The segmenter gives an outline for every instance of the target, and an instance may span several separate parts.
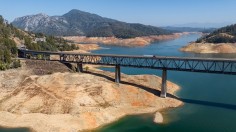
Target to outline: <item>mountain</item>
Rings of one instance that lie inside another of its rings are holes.
[[[68,27],[67,29],[68,23],[65,19],[66,18],[56,16],[50,17],[48,15],[40,13],[40,14],[35,15],[31,15],[18,18],[17,18],[11,23],[16,27],[26,31],[31,31],[37,33],[44,33],[52,35],[52,34],[59,35],[58,32],[62,31],[67,32],[69,32]]]
[[[198,43],[236,43],[236,24],[228,26],[227,26],[219,29],[213,32],[206,36],[204,36],[196,41]]]
[[[11,24],[8,24],[6,20],[0,15],[0,70],[4,70],[10,68],[15,68],[19,66],[19,61],[18,61],[11,59],[17,57],[18,51],[17,47],[18,48],[22,48],[23,45],[25,45],[27,49],[36,50],[50,51],[65,50],[70,50],[77,49],[74,45],[70,45],[62,38],[50,36],[45,35],[41,33],[31,34],[33,33],[26,32],[16,28]]]
[[[85,12],[78,10],[74,9],[61,16],[50,16],[43,14],[31,15],[17,18],[11,23],[15,26],[21,29],[38,33],[44,33],[48,35],[65,36],[76,36],[81,35],[79,36],[98,37],[109,37],[113,36],[119,38],[131,38],[140,36],[159,35],[167,34],[171,34],[171,32],[157,27],[144,25],[140,24],[135,24],[127,23],[107,18],[98,15]]]

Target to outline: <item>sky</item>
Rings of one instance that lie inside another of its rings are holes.
[[[51,16],[58,15],[62,15],[66,13],[72,9],[77,9],[88,12],[100,15],[101,16],[110,18],[126,22],[133,23],[140,23],[148,25],[159,26],[163,26],[178,25],[190,23],[231,23],[236,23],[236,0],[0,0],[0,14],[6,19],[11,22],[16,18],[22,16],[43,13],[47,14]]]

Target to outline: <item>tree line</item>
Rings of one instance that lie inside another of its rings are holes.
[[[13,37],[12,34],[15,34],[15,36],[20,36],[18,31],[11,25],[6,22],[2,16],[0,16],[0,70],[5,70],[11,68],[15,68],[20,66],[20,62],[15,60],[14,62],[12,59],[12,58],[17,56],[17,52],[18,52],[15,41],[13,41],[11,37]]]
[[[215,31],[208,35],[204,36],[196,41],[198,43],[206,42],[207,43],[236,43],[236,24],[228,26],[227,26],[219,29]]]
[[[12,58],[16,58],[18,53],[18,49],[15,40],[14,42],[14,38],[17,38],[23,42],[27,49],[41,51],[68,51],[76,49],[79,49],[73,44],[69,45],[66,40],[62,38],[51,36],[47,36],[41,33],[34,34],[29,32],[25,32],[20,30],[16,28],[11,24],[8,24],[0,14],[0,70],[5,70],[11,68],[16,68],[21,66],[20,61]],[[43,38],[41,37],[46,37],[46,41],[36,42],[33,40],[36,38]]]

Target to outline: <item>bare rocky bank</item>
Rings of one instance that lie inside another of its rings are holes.
[[[52,131],[58,132],[73,131],[79,131],[95,129],[105,124],[113,122],[126,115],[134,114],[149,113],[155,112],[163,109],[181,106],[182,102],[171,97],[170,96],[165,99],[159,97],[161,84],[161,78],[150,75],[139,75],[133,76],[122,74],[122,82],[119,86],[113,81],[114,73],[102,71],[90,68],[88,73],[73,73],[61,64],[56,62],[46,62],[42,61],[37,63],[42,65],[33,64],[37,62],[28,62],[24,63],[22,68],[5,71],[0,71],[0,126],[11,127],[27,127],[39,132]],[[170,82],[167,82],[168,92],[172,96],[180,87]],[[47,72],[42,68],[52,67],[52,66],[56,68],[49,72]],[[160,114],[157,114],[159,119],[154,119],[158,122],[162,120]],[[29,66],[31,67],[29,71]]]
[[[203,53],[236,53],[236,43],[221,43],[217,44],[209,43],[191,43],[186,46],[182,47],[180,50],[184,52]]]
[[[137,37],[135,38],[123,39],[112,37],[90,37],[78,36],[74,36],[64,37],[64,39],[75,42],[76,43],[81,44],[85,43],[92,44],[103,44],[108,45],[125,46],[130,47],[145,46],[155,41],[159,41],[175,39],[180,37],[182,35],[186,33],[174,33],[176,34],[168,35],[150,36]]]

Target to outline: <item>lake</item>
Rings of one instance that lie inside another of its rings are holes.
[[[4,128],[0,127],[0,132],[29,132],[31,131],[27,128]]]
[[[236,131],[236,124],[235,126],[236,118],[236,76],[230,75],[224,75],[201,73],[182,72],[174,71],[168,71],[168,80],[169,80],[181,86],[181,90],[175,94],[184,101],[184,106],[170,110],[162,111],[164,118],[164,124],[157,124],[153,123],[153,115],[149,114],[130,116],[125,117],[114,123],[107,125],[97,131],[103,132],[124,132],[133,131],[137,132],[146,131],[154,132],[159,131],[171,132],[175,131],[208,132],[212,131],[216,132],[229,131]],[[93,53],[112,54],[146,55],[175,56],[198,57],[235,58],[236,54],[196,54],[180,52],[179,50],[182,46],[187,45],[188,42],[194,41],[201,36],[197,34],[190,34],[174,40],[156,42],[144,47],[138,47],[132,48],[112,46],[101,45],[104,49],[93,51]],[[159,70],[148,69],[128,68],[122,67],[121,72],[132,75],[141,74],[153,74],[161,76],[161,71]],[[103,70],[114,71],[114,68],[102,68]]]
[[[235,126],[236,118],[236,76],[228,75],[224,75],[201,73],[182,72],[172,71],[168,71],[168,80],[169,80],[181,86],[181,90],[175,94],[185,102],[184,106],[178,108],[162,111],[164,118],[164,124],[157,124],[153,123],[153,114],[147,114],[132,116],[128,116],[123,118],[118,121],[103,127],[96,131],[103,132],[128,132],[132,131],[139,132],[147,131],[152,132],[160,131],[169,132],[177,131],[196,132],[226,132],[236,132],[236,124]],[[180,52],[179,48],[187,44],[188,42],[193,41],[201,36],[197,34],[190,34],[174,40],[156,42],[144,47],[129,48],[125,47],[109,46],[101,45],[104,49],[93,51],[93,53],[114,54],[146,55],[176,56],[199,57],[235,58],[236,54],[195,54]],[[132,75],[141,74],[153,74],[161,76],[161,71],[159,70],[148,69],[128,68],[121,67],[121,72]],[[0,128],[0,132],[26,132],[30,130],[24,128],[18,128],[14,129]],[[114,71],[114,68],[102,68],[103,70]]]

